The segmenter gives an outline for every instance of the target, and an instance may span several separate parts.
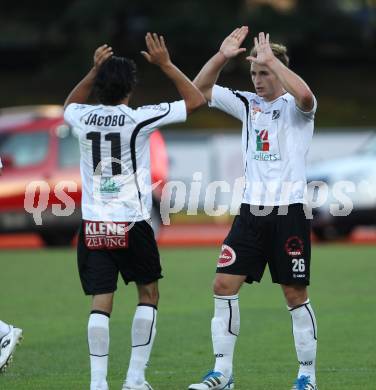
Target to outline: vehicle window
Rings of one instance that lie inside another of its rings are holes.
[[[79,166],[80,158],[80,154],[78,140],[73,134],[72,129],[65,124],[58,127],[56,131],[57,136],[59,141],[59,166],[63,168],[67,168],[72,167]]]
[[[47,157],[49,142],[49,134],[47,130],[28,133],[3,133],[0,140],[0,156],[7,156],[11,159],[12,167],[20,168],[41,163]]]

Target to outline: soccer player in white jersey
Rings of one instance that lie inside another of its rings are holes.
[[[93,296],[91,313],[88,324],[88,339],[91,368],[91,381],[90,390],[108,390],[107,369],[109,346],[109,321],[119,272],[126,284],[132,281],[137,285],[139,301],[134,317],[131,331],[132,349],[129,366],[122,390],[152,390],[145,378],[145,372],[156,332],[157,307],[159,295],[157,282],[162,277],[158,250],[152,228],[149,223],[152,198],[150,185],[149,137],[155,128],[165,125],[185,121],[187,115],[207,102],[201,93],[193,84],[171,61],[163,37],[148,33],[146,37],[147,52],[141,52],[147,61],[160,67],[162,71],[175,85],[182,98],[180,101],[132,109],[128,104],[135,82],[136,69],[134,63],[126,58],[113,56],[112,48],[105,45],[97,49],[94,56],[94,66],[87,76],[72,90],[65,103],[65,119],[74,129],[79,139],[81,158],[80,168],[83,181],[82,198],[82,224],[78,242],[78,265],[82,286],[85,293]],[[97,105],[85,104],[92,90],[99,101]]]
[[[230,59],[247,50],[241,46],[248,33],[248,28],[244,26],[237,29],[224,40],[218,52],[204,66],[194,81],[203,93],[210,105],[227,113],[243,122],[242,145],[246,183],[239,215],[235,217],[232,227],[223,244],[214,284],[214,296],[215,310],[211,326],[215,365],[214,370],[208,373],[200,383],[188,386],[190,390],[233,389],[233,355],[240,324],[238,293],[243,283],[260,282],[265,268],[268,263],[273,282],[281,285],[292,318],[293,332],[299,367],[297,378],[292,388],[296,390],[316,390],[315,364],[317,343],[317,331],[315,317],[307,294],[310,272],[310,223],[305,216],[303,208],[306,183],[305,160],[313,133],[316,100],[309,87],[301,78],[288,68],[289,62],[285,46],[269,43],[269,34],[260,33],[254,40],[254,46],[249,57],[251,78],[257,93],[234,91],[215,84],[222,69]]]
[[[19,344],[22,338],[22,329],[15,327],[4,322],[0,320],[0,373],[4,372],[8,366],[12,359],[13,354],[16,348],[17,344]],[[1,161],[0,159],[0,175],[1,173]]]

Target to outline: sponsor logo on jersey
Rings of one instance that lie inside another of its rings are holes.
[[[221,252],[217,265],[218,268],[226,267],[231,265],[235,262],[236,258],[236,254],[234,250],[229,246],[224,244],[222,247]]]
[[[254,160],[263,161],[276,161],[281,159],[279,154],[278,153],[274,154],[258,152],[254,152],[253,154],[253,158]]]
[[[108,177],[103,177],[101,178],[100,187],[100,192],[103,193],[119,193],[121,189],[119,185],[117,185],[113,179],[114,178]]]
[[[126,222],[113,222],[91,221],[84,221],[84,225],[85,245],[90,249],[122,249],[128,247],[128,229],[129,224]]]
[[[160,104],[156,105],[148,105],[140,107],[142,109],[150,109],[158,111],[166,111],[167,108],[166,105]]]
[[[259,130],[255,129],[256,135],[256,151],[260,151],[267,152],[270,150],[270,146],[268,136],[269,138],[269,133],[267,129]]]
[[[279,153],[270,153],[269,131],[266,129],[261,130],[255,129],[256,137],[256,151],[252,153],[252,157],[254,160],[261,161],[273,161],[280,160],[281,158]]]
[[[76,104],[78,105],[74,105],[73,108],[75,110],[83,110],[87,108],[88,106],[89,105],[80,104]]]
[[[286,241],[284,248],[285,248],[285,252],[290,256],[294,257],[298,256],[302,256],[304,252],[304,244],[301,238],[297,236],[290,236]]]

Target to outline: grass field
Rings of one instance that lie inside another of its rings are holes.
[[[86,336],[87,321],[90,301],[81,292],[75,264],[75,252],[70,250],[35,250],[31,251],[0,251],[0,318],[24,328],[25,340],[16,352],[14,361],[8,372],[0,377],[0,390],[82,390],[89,389],[89,373]],[[317,315],[319,338],[318,375],[320,390],[374,390],[376,386],[376,340],[375,336],[376,316],[376,247],[367,246],[315,246],[313,253],[311,299]],[[160,284],[161,295],[157,336],[147,377],[155,390],[173,390],[186,389],[187,385],[198,380],[212,365],[210,322],[212,311],[212,297],[210,289],[218,248],[200,249],[187,248],[179,250],[162,250],[165,279]],[[262,284],[253,286],[245,286],[240,294],[241,316],[241,333],[238,340],[234,371],[237,390],[281,390],[290,388],[297,366],[292,341],[290,318],[278,286],[272,284],[267,273]],[[120,390],[129,357],[130,329],[136,298],[133,286],[124,287],[120,282],[111,323],[111,338],[109,380],[111,389]]]

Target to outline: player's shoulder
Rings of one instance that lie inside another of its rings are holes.
[[[79,119],[85,116],[89,113],[94,111],[98,109],[99,106],[95,105],[84,104],[74,103],[70,103],[69,105],[65,107],[64,114],[65,119],[70,118],[74,118]]]
[[[145,112],[149,112],[156,113],[164,112],[170,108],[170,103],[164,102],[163,103],[147,105],[144,105],[137,108],[136,111],[141,113]]]
[[[281,100],[286,103],[290,104],[292,104],[290,103],[295,104],[295,99],[293,95],[287,92],[285,93],[281,96]]]
[[[76,113],[78,114],[94,108],[98,106],[96,106],[87,104],[71,103],[66,106],[65,111],[69,111],[72,113]]]
[[[164,102],[164,103],[155,104],[149,105],[145,105],[138,107],[133,111],[136,118],[138,122],[150,119],[159,118],[157,117],[163,116],[169,113],[173,107],[171,103]]]
[[[254,92],[248,91],[240,90],[222,86],[218,85],[214,85],[213,92],[217,94],[225,94],[239,99],[245,101],[245,100],[250,101],[258,98],[257,94],[253,93]]]
[[[259,100],[259,99],[258,95],[250,91],[234,90],[233,92],[237,97],[245,99],[250,102],[254,101],[258,102]]]

